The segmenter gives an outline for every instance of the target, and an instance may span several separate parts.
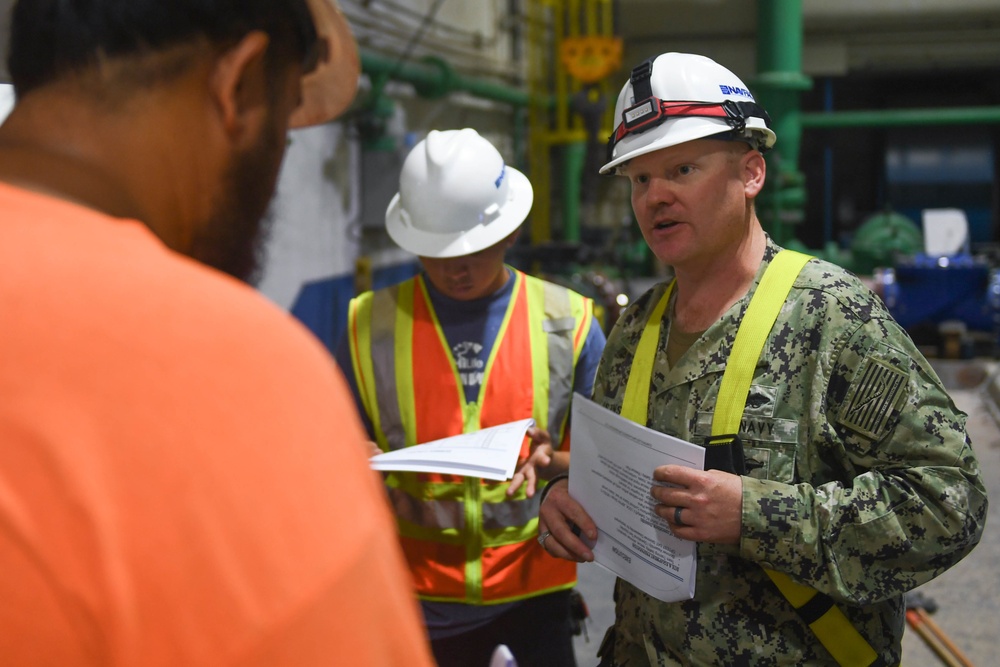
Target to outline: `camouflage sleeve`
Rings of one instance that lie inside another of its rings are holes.
[[[988,505],[979,467],[965,429],[965,415],[956,407],[933,370],[903,330],[893,320],[876,318],[861,325],[834,355],[831,369],[818,369],[811,388],[813,409],[805,442],[799,441],[795,485],[744,477],[742,556],[789,575],[801,582],[849,604],[867,604],[898,595],[936,577],[963,558],[980,541]]]

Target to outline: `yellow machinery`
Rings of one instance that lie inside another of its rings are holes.
[[[533,100],[553,99],[551,107],[536,101],[529,106],[529,170],[535,194],[531,226],[531,242],[536,245],[552,241],[552,160],[554,151],[561,150],[563,155],[562,173],[564,180],[563,239],[570,242],[579,241],[580,178],[583,171],[588,142],[603,141],[611,131],[614,102],[618,89],[607,77],[619,69],[622,55],[621,39],[613,36],[613,0],[532,0],[527,4],[528,18],[527,28],[529,93]],[[587,127],[583,115],[573,108],[575,100],[595,105],[606,100],[599,128]]]

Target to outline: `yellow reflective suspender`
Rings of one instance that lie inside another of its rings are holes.
[[[676,281],[671,281],[645,324],[644,329],[635,353],[627,382],[620,415],[643,426],[646,426],[652,368],[659,337],[660,324],[674,287]]]
[[[742,416],[757,360],[780,310],[798,274],[811,256],[783,249],[770,263],[749,305],[739,328],[722,378],[712,425],[712,437],[738,433]],[[881,658],[828,596],[796,582],[785,574],[763,568],[772,581],[840,666],[865,667],[882,664]],[[641,424],[646,424],[653,355],[659,338],[660,323],[674,285],[670,284],[648,320],[642,333],[628,381],[622,408],[622,415]]]

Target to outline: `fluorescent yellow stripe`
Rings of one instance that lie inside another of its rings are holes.
[[[548,335],[543,326],[545,298],[545,286],[542,281],[529,279],[526,286],[527,308],[529,323],[530,357],[532,365],[532,376],[534,401],[532,415],[538,427],[550,431],[548,406],[550,400]],[[557,442],[553,434],[553,444]]]
[[[644,426],[647,424],[649,393],[653,364],[657,351],[662,319],[674,287],[675,281],[670,282],[646,323],[634,356],[623,399],[621,416]]]
[[[348,338],[351,354],[352,366],[362,405],[372,424],[376,440],[383,449],[387,449],[387,444],[381,428],[371,352],[371,313],[373,297],[373,292],[367,292],[352,299],[349,305],[348,322]]]
[[[737,434],[756,365],[766,340],[798,274],[811,257],[794,251],[782,250],[772,261],[766,270],[739,327],[724,373],[713,418],[712,435]]]
[[[415,391],[413,381],[413,352],[412,348],[413,326],[413,300],[415,296],[415,281],[406,281],[398,286],[399,292],[397,298],[397,311],[394,324],[394,347],[396,394],[399,404],[399,413],[405,435],[404,446],[408,447],[417,444],[416,425]]]

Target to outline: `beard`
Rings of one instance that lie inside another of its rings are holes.
[[[256,145],[234,156],[224,175],[220,194],[216,199],[211,216],[193,237],[190,255],[195,259],[251,285],[256,285],[262,275],[261,269],[265,259],[265,245],[269,237],[273,221],[272,201],[286,143],[284,134],[274,121],[273,114],[268,117],[267,122]]]

